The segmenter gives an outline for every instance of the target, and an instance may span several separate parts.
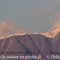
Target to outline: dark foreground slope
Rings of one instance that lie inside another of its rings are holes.
[[[19,35],[17,36],[12,36],[8,38],[2,39],[0,41],[0,60],[60,60],[60,59],[56,58],[55,59],[50,57],[52,56],[50,55],[59,55],[60,49],[60,33],[56,36],[54,37],[56,38],[48,38],[42,35],[38,34],[29,34],[31,35],[28,34],[20,36]],[[21,57],[22,56],[24,57]],[[32,57],[33,56],[35,57]]]

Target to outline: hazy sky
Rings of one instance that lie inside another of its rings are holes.
[[[60,1],[58,0],[0,0],[0,22],[4,20],[4,21],[9,19],[10,20],[15,24],[20,27],[26,30],[29,30],[33,32],[45,32],[49,30],[53,24],[53,21],[58,20],[60,19],[59,17],[60,15]]]

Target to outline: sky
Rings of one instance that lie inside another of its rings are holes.
[[[46,32],[51,28],[54,23],[55,20],[59,20],[60,19],[59,15],[60,17],[60,1],[58,0],[0,0],[0,24],[2,21],[6,21],[9,20],[10,21],[17,26],[25,30],[32,32]]]

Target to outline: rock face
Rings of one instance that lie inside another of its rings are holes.
[[[54,58],[52,57],[51,59],[51,55],[59,55],[60,49],[60,33],[57,34],[59,35],[57,35],[53,38],[49,38],[44,36],[40,34],[29,34],[31,35],[28,34],[20,36],[21,35],[13,36],[12,36],[8,38],[0,39],[0,60],[60,60],[58,58]],[[23,57],[21,59],[21,56],[25,56]],[[34,57],[35,58],[32,57],[33,55]],[[41,56],[41,58],[37,58],[40,57]],[[28,57],[29,56],[31,57]]]

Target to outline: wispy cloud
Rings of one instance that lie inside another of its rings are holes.
[[[45,8],[45,7],[41,10],[35,10],[31,13],[33,14],[37,14],[39,16],[47,16],[52,12],[52,8]]]
[[[50,12],[52,11],[52,8],[51,8],[47,7],[49,8],[44,8],[44,10],[46,10]]]
[[[15,25],[9,20],[5,21],[0,22],[0,36],[5,36],[10,34],[23,33],[27,33],[29,31],[23,30],[23,29],[18,27]]]
[[[55,16],[58,18],[60,18],[60,11],[58,11]]]
[[[53,27],[52,25],[51,29],[49,29],[48,33],[53,36],[56,36],[60,31],[60,11],[58,12],[53,16],[51,24],[53,21]]]

